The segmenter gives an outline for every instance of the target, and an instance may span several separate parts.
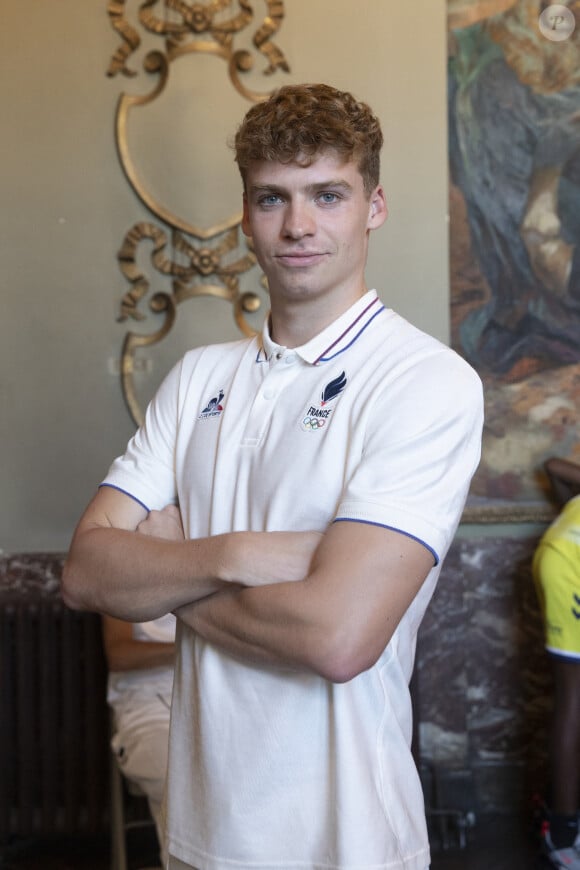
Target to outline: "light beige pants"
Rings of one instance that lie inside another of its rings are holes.
[[[187,864],[183,862],[171,855],[168,856],[168,861],[166,866],[166,870],[197,870],[191,865]]]

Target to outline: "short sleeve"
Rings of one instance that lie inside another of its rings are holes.
[[[347,483],[335,519],[374,523],[402,532],[420,541],[432,552],[436,563],[444,556],[455,532],[464,506],[471,479],[479,463],[483,420],[483,402],[481,381],[473,369],[451,350],[445,349],[423,360],[419,365],[408,369],[387,386],[374,404],[367,426],[363,456]]]
[[[175,469],[175,452],[182,362],[180,362],[168,374],[147,409],[144,422],[130,441],[124,454],[114,461],[101,485],[111,486],[121,490],[140,502],[149,510],[160,510],[168,504],[176,502],[177,492]]]

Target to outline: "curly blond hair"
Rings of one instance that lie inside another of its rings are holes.
[[[379,183],[380,167],[380,151],[384,140],[379,121],[367,104],[356,100],[351,94],[324,84],[302,84],[282,87],[273,93],[267,101],[256,104],[248,111],[235,136],[234,143],[235,157],[244,183],[249,164],[254,161],[294,162],[307,167],[322,151],[333,150],[346,161],[354,159],[362,176],[365,191],[368,197]]]

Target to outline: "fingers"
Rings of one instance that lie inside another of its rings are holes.
[[[184,536],[182,525],[180,512],[177,506],[172,504],[166,506],[160,511],[154,510],[150,511],[146,518],[137,526],[137,532],[140,534],[172,540],[182,540]]]

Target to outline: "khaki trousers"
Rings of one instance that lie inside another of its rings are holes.
[[[168,861],[166,866],[166,870],[197,870],[191,865],[187,864],[183,862],[171,855],[168,856]]]

